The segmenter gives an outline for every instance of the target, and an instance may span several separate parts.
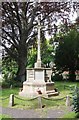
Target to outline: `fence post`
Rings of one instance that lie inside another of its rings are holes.
[[[41,108],[42,108],[42,99],[41,95],[38,95],[38,107]]]
[[[14,95],[12,94],[11,93],[9,101],[9,105],[10,107],[14,106]]]
[[[66,100],[66,106],[70,106],[70,96],[67,95]]]

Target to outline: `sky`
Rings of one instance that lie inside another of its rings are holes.
[[[77,12],[74,12],[74,15],[72,12],[73,9],[71,9],[71,14],[69,15],[71,23],[74,23],[77,17],[79,14],[79,10],[78,10],[78,14],[77,13]],[[47,31],[46,33],[46,39],[48,39],[48,41],[51,37],[52,36],[48,35]],[[56,24],[56,25],[60,25],[61,24],[61,20],[59,19]]]

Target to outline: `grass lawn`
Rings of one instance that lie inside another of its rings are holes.
[[[60,100],[56,100],[58,101],[54,100],[53,99],[57,99],[65,97],[68,95],[72,96],[71,95],[70,92],[71,94],[72,90],[65,88],[67,89],[64,89],[64,85],[71,85],[71,86],[75,85],[79,86],[79,83],[73,82],[55,82],[56,89],[57,87],[60,94],[57,96],[53,97],[52,96],[52,100],[50,100],[42,99],[42,104],[45,105],[45,108],[50,108],[51,107],[56,108],[60,108],[64,107],[64,110],[66,108],[65,103],[66,99]],[[26,109],[34,109],[38,108],[38,100],[37,99],[30,101],[28,101],[27,102],[27,98],[23,98],[19,96],[18,96],[19,91],[19,88],[14,88],[12,89],[3,89],[2,92],[0,90],[0,99],[2,98],[6,98],[6,97],[11,95],[9,94],[12,94],[17,95],[18,97],[26,100],[26,101],[23,101],[19,99],[15,98],[15,106],[14,104],[13,108]],[[5,100],[0,100],[0,106],[3,105],[1,106],[8,107],[9,102],[9,98]]]
[[[76,118],[76,115],[78,115],[74,112],[69,112],[69,113],[64,115],[63,118]]]
[[[11,116],[3,114],[0,114],[0,120],[13,120],[15,119],[11,118]]]

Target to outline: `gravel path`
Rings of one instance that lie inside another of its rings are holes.
[[[11,108],[4,108],[0,107],[0,113],[5,114],[12,116],[12,118],[40,118],[39,113],[34,110],[22,110]]]
[[[63,115],[72,111],[71,107],[67,107],[65,110],[61,109],[53,109],[55,110],[51,109],[47,112],[47,116],[45,117],[50,118],[61,118]]]
[[[0,113],[9,115],[13,118],[57,118],[61,117],[65,114],[67,113],[65,112],[70,112],[71,110],[71,108],[67,108],[65,111],[60,109],[56,109],[52,110],[54,109],[49,109],[45,114],[43,110],[43,109],[39,111],[40,110],[31,110],[33,109],[27,110],[23,110],[12,108],[4,108],[0,107]]]

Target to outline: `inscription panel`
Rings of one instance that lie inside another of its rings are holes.
[[[35,80],[37,80],[41,82],[42,81],[44,81],[44,71],[37,70],[39,71],[35,71]]]

